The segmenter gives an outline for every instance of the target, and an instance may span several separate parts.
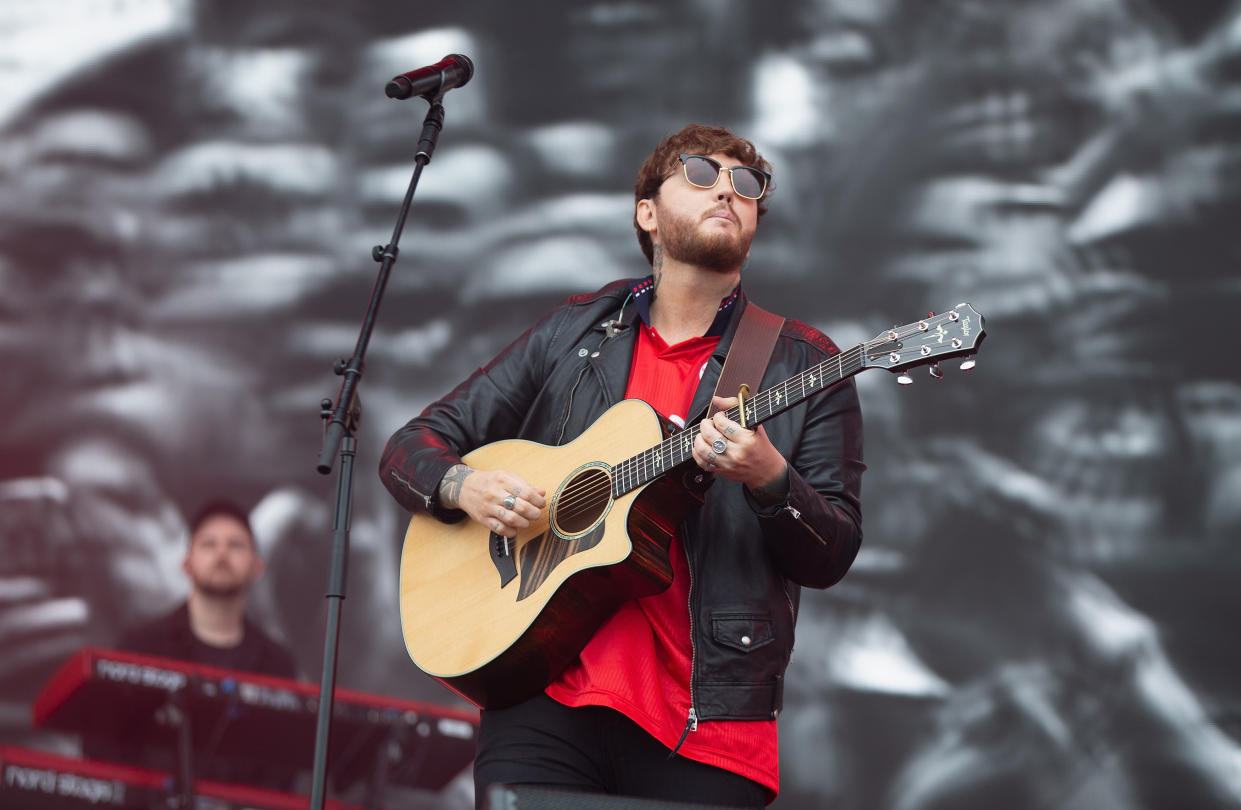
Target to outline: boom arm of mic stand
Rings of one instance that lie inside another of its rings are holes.
[[[344,378],[334,408],[326,399],[322,405],[321,415],[328,422],[317,470],[322,474],[328,474],[332,468],[332,458],[337,452],[342,438],[347,434],[352,435],[361,413],[361,405],[357,393],[358,383],[363,373],[365,353],[377,318],[379,306],[399,250],[398,245],[423,168],[430,162],[444,122],[442,94],[432,99],[424,122],[415,159],[415,169],[401,206],[391,240],[388,245],[373,247],[372,256],[381,266],[353,355],[348,361],[337,360],[333,371]]]
[[[349,360],[336,360],[333,371],[344,378],[335,405],[324,399],[320,413],[327,423],[317,470],[325,475],[332,470],[332,459],[339,449],[341,461],[337,491],[333,542],[327,592],[328,605],[317,719],[310,808],[323,810],[326,793],[327,756],[334,697],[341,610],[345,594],[352,492],[353,462],[356,449],[355,433],[361,413],[358,385],[363,372],[365,354],[389,277],[399,251],[398,244],[423,169],[430,161],[445,118],[441,94],[432,99],[424,123],[415,158],[415,167],[399,213],[390,244],[372,249],[372,258],[381,265],[353,354]]]

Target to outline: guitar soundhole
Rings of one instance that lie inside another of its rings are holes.
[[[557,494],[553,508],[552,522],[557,534],[569,537],[586,532],[605,515],[611,502],[611,479],[605,468],[589,467],[570,478]]]

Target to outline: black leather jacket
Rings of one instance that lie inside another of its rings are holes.
[[[709,719],[772,719],[781,707],[783,678],[793,646],[800,585],[827,588],[847,573],[861,542],[860,481],[863,470],[861,417],[854,383],[849,380],[763,423],[770,440],[790,463],[790,491],[784,504],[762,509],[741,485],[718,477],[708,491],[704,503],[681,527],[689,560],[691,633],[693,639],[690,725]],[[635,309],[624,306],[633,282],[622,281],[568,300],[523,334],[491,362],[399,430],[388,443],[379,466],[382,481],[406,509],[427,511],[445,521],[461,519],[465,513],[440,507],[435,492],[444,473],[470,449],[502,439],[520,438],[554,446],[571,441],[624,396],[635,346]],[[785,323],[759,391],[775,385],[840,351],[821,332],[791,319]],[[743,295],[702,379],[690,413],[702,418],[745,303]],[[623,324],[619,330],[605,326],[615,318]]]

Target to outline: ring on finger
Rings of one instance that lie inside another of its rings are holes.
[[[718,438],[712,442],[711,447],[716,454],[723,454],[727,449],[727,442],[722,438]]]
[[[516,497],[510,493],[502,501],[504,508],[510,510],[514,509],[516,502]]]

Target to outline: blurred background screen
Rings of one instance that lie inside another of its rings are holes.
[[[804,594],[782,717],[782,810],[822,808],[1205,808],[1241,806],[1241,653],[1233,624],[1241,607],[1241,375],[1228,319],[1241,300],[1241,5],[1223,0],[653,0],[437,3],[307,0],[5,0],[0,14],[0,352],[0,460],[0,741],[72,753],[74,741],[30,726],[30,702],[51,673],[82,644],[108,645],[126,627],[169,610],[183,598],[187,514],[223,494],[246,505],[269,567],[250,605],[256,621],[291,647],[303,672],[318,679],[335,479],[315,473],[321,440],[319,401],[338,391],[331,361],[351,353],[376,271],[370,247],[389,241],[427,105],[383,96],[391,76],[460,52],[473,58],[475,78],[445,96],[446,126],[419,188],[367,360],[339,677],[340,686],[456,707],[463,704],[409,662],[400,634],[395,572],[407,519],[374,475],[385,438],[566,296],[648,272],[632,230],[632,185],[640,162],[663,135],[691,122],[726,125],[754,141],[774,166],[775,190],[743,278],[763,306],[820,327],[844,347],[967,300],[986,316],[989,336],[976,369],[902,387],[875,371],[857,378],[866,422],[865,543],[853,571],[834,589]],[[409,800],[422,808],[472,807],[468,772],[443,791]]]

